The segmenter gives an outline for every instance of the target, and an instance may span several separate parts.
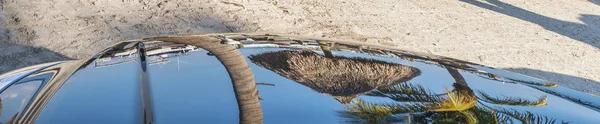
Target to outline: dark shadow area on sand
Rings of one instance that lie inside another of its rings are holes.
[[[576,40],[583,42],[595,47],[600,48],[600,15],[590,15],[586,14],[580,15],[579,20],[581,20],[584,24],[575,23],[556,19],[552,18],[529,11],[497,0],[485,0],[485,2],[474,0],[459,0],[461,1],[476,6],[490,10],[510,16],[542,26],[545,29],[562,35],[570,38]],[[589,1],[598,4],[598,0],[591,0]]]
[[[41,47],[37,47],[25,45],[14,43],[15,37],[21,37],[21,35],[17,34],[18,30],[26,32],[27,28],[20,27],[14,28],[10,28],[7,24],[9,20],[6,20],[4,13],[0,13],[0,74],[24,67],[39,64],[58,61],[71,60],[71,58],[55,52],[46,48]],[[9,21],[15,21],[14,19]]]
[[[525,68],[504,68],[504,70],[506,70],[514,72],[523,74],[537,78],[547,80],[572,89],[577,89],[577,90],[585,92],[594,94],[600,96],[600,91],[597,90],[600,89],[600,82],[595,81],[588,79],[585,78],[568,75],[557,73],[538,70]]]
[[[4,73],[12,70],[28,66],[50,62],[60,61],[67,60],[71,60],[71,58],[65,56],[45,48],[28,46],[17,44],[12,43],[4,41],[0,41],[0,48],[1,52],[0,57],[0,73]]]
[[[600,6],[600,0],[588,0],[588,1],[597,5]]]
[[[123,41],[151,37],[171,35],[194,34],[211,33],[234,32],[240,31],[240,27],[231,25],[232,21],[226,22],[220,17],[212,13],[217,10],[210,9],[194,8],[166,9],[155,12],[141,12],[141,14],[149,14],[153,18],[139,18],[140,13],[102,14],[90,14],[75,12],[76,15],[82,15],[78,18],[68,17],[77,21],[83,20],[91,24],[102,25],[78,32],[73,32],[72,27],[62,27],[67,32],[85,34],[80,37],[68,37],[62,41],[53,41],[54,48],[47,46],[38,47],[41,35],[36,33],[40,28],[34,29],[29,26],[21,23],[28,21],[18,18],[20,11],[9,7],[3,7],[0,12],[0,73],[6,72],[23,67],[49,62],[77,59],[85,59],[113,44]],[[158,4],[175,4],[173,3],[155,3]],[[148,7],[157,7],[154,5],[148,5]],[[55,49],[61,49],[59,52]]]
[[[63,55],[47,49],[45,48],[28,46],[19,44],[16,44],[12,42],[14,36],[12,35],[11,30],[7,29],[4,24],[4,17],[0,16],[0,31],[0,74],[16,69],[32,65],[40,64],[50,62],[68,60],[72,59]]]

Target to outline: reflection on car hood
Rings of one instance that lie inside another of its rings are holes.
[[[400,50],[388,47],[346,41],[263,34],[213,34],[161,38],[176,38],[171,42],[160,38],[128,41],[117,44],[88,59],[62,63],[45,69],[54,71],[53,76],[46,80],[26,108],[19,112],[18,122],[57,123],[236,123],[246,119],[250,122],[279,123],[427,123],[491,122],[536,123],[600,123],[600,101],[599,97],[570,89],[542,80],[472,63],[444,57]],[[218,45],[238,48],[231,51],[223,51],[183,41],[206,37],[219,40]],[[239,66],[225,64],[237,56],[243,56]],[[249,68],[252,73],[240,74],[234,70]],[[235,81],[256,82],[251,85],[237,85]],[[231,75],[237,75],[244,79],[237,79]],[[15,113],[3,113],[2,116],[11,115]],[[253,100],[261,104],[251,104]],[[258,91],[253,93],[254,85]],[[237,93],[244,90],[249,92]]]

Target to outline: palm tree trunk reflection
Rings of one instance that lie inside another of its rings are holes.
[[[327,44],[327,42],[323,41],[318,41],[319,44],[321,48],[324,53],[325,56],[329,58],[333,58],[333,53],[332,55],[331,49]]]
[[[241,124],[261,124],[263,121],[263,114],[261,106],[259,102],[259,96],[253,74],[244,57],[235,47],[220,43],[220,39],[207,36],[183,36],[181,37],[162,37],[147,39],[145,40],[152,40],[187,44],[196,46],[205,49],[214,54],[217,58],[225,67],[231,79],[238,105],[240,121]]]

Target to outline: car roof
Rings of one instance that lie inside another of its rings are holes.
[[[444,122],[448,119],[463,122],[485,122],[494,121],[517,122],[521,121],[589,123],[600,122],[600,99],[596,96],[569,89],[547,81],[456,59],[363,43],[338,40],[267,34],[209,34],[166,37],[210,37],[220,40],[219,44],[235,47],[251,71],[258,93],[262,115],[261,121],[265,123],[338,123],[359,122],[363,123],[414,122]],[[33,74],[51,74],[41,85],[26,108],[19,112],[19,122],[54,123],[212,123],[238,123],[242,115],[239,100],[234,92],[235,88],[229,72],[215,53],[204,48],[188,44],[176,43],[150,39],[142,39],[119,43],[110,47],[89,59],[70,61],[48,67]]]

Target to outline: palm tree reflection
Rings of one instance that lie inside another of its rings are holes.
[[[370,123],[413,122],[427,123],[428,120],[438,123],[465,123],[492,122],[505,123],[517,120],[523,123],[554,123],[556,120],[529,112],[522,112],[511,109],[505,109],[487,106],[489,104],[515,106],[542,106],[546,105],[546,97],[543,96],[536,100],[529,100],[521,98],[509,97],[505,97],[497,98],[478,90],[478,95],[469,87],[460,73],[454,68],[448,67],[446,68],[455,80],[453,85],[454,89],[450,90],[446,89],[446,94],[436,94],[428,90],[424,87],[420,85],[402,84],[376,90],[366,95],[371,96],[388,98],[396,101],[392,103],[374,103],[361,100],[348,105],[347,110],[341,112],[341,116],[349,119],[349,122]]]
[[[403,82],[407,81],[420,74],[419,70],[413,67],[370,59],[356,58],[350,58],[339,56],[332,56],[331,52],[326,52],[325,57],[315,53],[306,51],[301,52],[295,51],[280,51],[276,52],[271,52],[250,56],[250,60],[257,65],[270,70],[289,79],[293,80],[318,92],[332,96],[341,103],[345,104],[350,102],[357,96],[371,91],[378,88],[391,86]]]
[[[467,69],[471,68],[464,64],[457,64],[452,61],[443,61],[449,59],[437,59],[438,65],[446,69],[454,79],[453,90],[448,89],[442,94],[435,94],[422,86],[403,83],[419,75],[422,71],[413,67],[371,59],[332,56],[331,48],[325,41],[318,41],[324,56],[308,51],[284,51],[270,52],[249,56],[250,60],[257,65],[310,88],[320,93],[330,95],[341,103],[348,105],[347,109],[339,114],[355,122],[382,123],[405,121],[409,122],[413,121],[427,123],[427,119],[437,123],[455,123],[466,122],[470,123],[487,122],[511,122],[516,120],[525,123],[535,122],[540,123],[554,123],[554,119],[528,112],[499,108],[490,105],[525,106],[545,106],[547,97],[543,96],[535,100],[512,97],[495,97],[480,91],[475,92],[469,87],[464,78],[455,68]],[[218,38],[206,37],[180,37],[176,38],[156,38],[152,40],[189,44],[205,48],[216,56],[226,67],[231,76],[240,111],[240,123],[262,123],[262,111],[258,101],[260,97],[256,88],[252,73],[241,54],[233,48],[220,44]],[[375,103],[362,100],[352,100],[363,94],[376,97],[389,98],[395,102],[389,103]],[[411,61],[421,58],[408,56]],[[490,79],[497,79],[497,76],[491,75]],[[384,53],[379,50],[378,54]]]

